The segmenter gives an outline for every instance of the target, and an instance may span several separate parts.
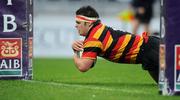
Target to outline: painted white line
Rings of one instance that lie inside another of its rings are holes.
[[[97,87],[99,86],[89,85],[85,85],[73,84],[61,83],[57,82],[59,83],[55,82],[48,82],[44,81],[30,80],[23,80],[27,82],[42,84],[49,85],[59,86],[62,87],[66,87],[79,88],[90,89],[94,90],[98,90],[113,91],[122,92],[126,93],[139,94],[152,94],[149,92],[147,92],[139,90],[135,90],[129,89],[130,90],[124,89],[111,88],[105,87],[99,87],[101,86]]]

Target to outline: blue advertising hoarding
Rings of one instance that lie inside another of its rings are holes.
[[[0,13],[0,79],[31,79],[32,77],[32,61],[33,35],[33,26],[32,28],[33,22],[33,4],[32,0],[1,0],[0,3],[0,8],[1,6]]]
[[[178,0],[161,0],[161,12],[162,10],[161,17],[161,37],[162,39],[160,47],[160,68],[159,81],[160,91],[162,91],[162,94],[165,95],[180,95],[180,27],[179,29],[180,23],[180,1]]]

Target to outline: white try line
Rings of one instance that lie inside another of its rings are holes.
[[[99,87],[101,86],[97,87],[99,86],[89,85],[85,85],[73,84],[61,83],[57,82],[59,83],[55,82],[47,82],[43,81],[31,80],[23,80],[26,82],[36,83],[40,84],[51,85],[62,87],[70,87],[75,88],[79,88],[83,89],[81,88],[87,89],[98,90],[113,91],[122,92],[127,93],[142,94],[150,94],[152,93],[145,91],[147,92],[139,90],[134,90],[128,89],[130,90],[124,89],[111,88],[105,87]]]

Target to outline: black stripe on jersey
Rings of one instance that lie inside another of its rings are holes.
[[[117,43],[119,38],[124,35],[129,34],[131,33],[121,31],[119,30],[114,30],[110,27],[108,27],[109,32],[110,30],[111,37],[112,35],[113,40],[112,44],[110,46],[106,51],[103,57],[108,58],[109,58],[109,57],[111,53],[111,52]],[[117,39],[118,40],[115,40],[113,39]]]
[[[118,41],[113,41],[110,46],[106,51],[103,57],[108,58],[109,58],[110,55],[113,48],[114,48]]]
[[[113,39],[115,39],[124,35],[129,34],[131,33],[121,31],[119,30],[113,30],[112,28],[108,27],[109,30],[111,34]]]
[[[125,57],[126,55],[132,47],[133,44],[135,40],[135,37],[137,36],[133,35],[132,36],[129,42],[125,48],[120,58],[119,57],[119,62],[125,62]],[[125,40],[124,42],[126,42]]]
[[[111,53],[111,52],[117,43],[119,38],[124,35],[129,34],[131,33],[126,33],[122,31],[116,30],[111,29],[113,28],[108,27],[109,32],[110,30],[111,37],[112,35],[113,40],[112,44],[110,46],[106,51],[103,57],[108,58],[109,58],[109,57]],[[113,39],[117,39],[118,40],[115,40]]]
[[[82,52],[95,52],[100,53],[101,52],[101,48],[95,47],[88,47],[84,48],[84,51]]]
[[[100,40],[102,42],[107,34],[108,28],[106,25],[105,28],[102,33],[98,40]]]

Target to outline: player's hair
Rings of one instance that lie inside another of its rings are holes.
[[[87,6],[83,6],[76,11],[76,15],[82,15],[88,17],[100,18],[99,17],[99,15],[97,11],[92,7],[88,5]]]

